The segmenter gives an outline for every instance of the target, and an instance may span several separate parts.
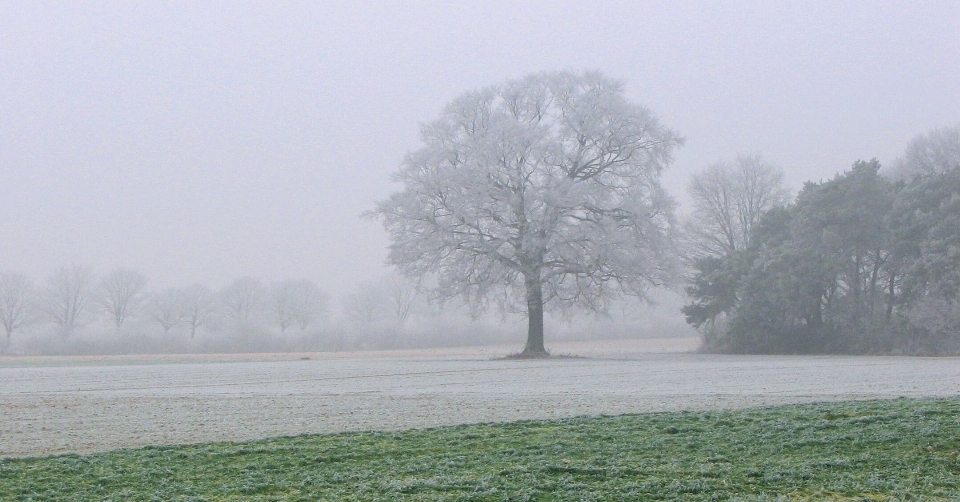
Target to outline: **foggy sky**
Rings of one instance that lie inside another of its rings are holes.
[[[799,2],[795,3],[547,2],[523,6],[486,0],[471,2],[153,3],[0,3],[0,270],[22,272],[39,280],[59,265],[86,264],[102,274],[119,265],[147,273],[153,289],[202,282],[217,288],[244,274],[268,280],[307,277],[335,295],[385,274],[386,236],[379,224],[358,217],[398,187],[388,180],[406,153],[419,147],[418,124],[435,119],[443,105],[464,91],[541,70],[594,69],[627,82],[628,97],[650,108],[688,140],[664,180],[671,192],[680,197],[691,172],[740,152],[760,154],[785,168],[795,189],[805,180],[827,179],[859,159],[877,158],[889,164],[916,133],[960,122],[960,2]]]

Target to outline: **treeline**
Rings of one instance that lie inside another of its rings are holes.
[[[137,271],[120,268],[98,278],[87,266],[60,267],[38,284],[22,274],[13,272],[0,273],[0,321],[5,333],[5,340],[0,346],[0,353],[9,352],[16,334],[25,345],[43,340],[46,335],[54,339],[46,341],[47,347],[34,347],[33,352],[78,352],[78,346],[66,347],[80,331],[86,334],[111,332],[124,341],[120,347],[89,349],[95,351],[143,351],[146,333],[156,330],[169,337],[173,333],[194,339],[199,331],[234,334],[252,330],[276,330],[282,333],[294,328],[304,332],[318,324],[328,310],[328,295],[310,280],[289,280],[266,284],[253,277],[239,278],[217,292],[201,284],[155,291],[147,290],[147,277]]]
[[[200,352],[228,352],[381,349],[418,345],[442,345],[438,330],[453,338],[446,343],[476,342],[440,309],[427,303],[410,280],[391,275],[379,281],[364,283],[337,299],[335,310],[329,295],[311,280],[301,279],[267,282],[251,276],[238,278],[217,291],[202,284],[150,291],[146,275],[123,267],[100,276],[85,266],[64,266],[37,282],[17,272],[0,272],[0,320],[5,336],[0,343],[0,354],[86,354]],[[407,336],[407,325],[416,327],[416,336]]]
[[[415,282],[397,275],[388,275],[380,280],[362,283],[334,298],[310,280],[300,279],[269,282],[253,277],[241,277],[217,290],[199,283],[179,288],[150,290],[148,278],[138,271],[120,268],[99,276],[85,266],[65,266],[36,281],[17,272],[0,272],[0,325],[4,329],[0,341],[0,355],[169,353],[271,352],[364,350],[513,343],[522,336],[522,325],[472,318],[466,305],[432,303],[418,290]],[[622,327],[607,322],[590,331],[575,323],[554,321],[567,338],[595,337],[601,330],[605,336],[623,336]],[[638,324],[653,325],[648,319],[632,320]]]
[[[696,206],[687,229],[687,249],[691,269],[687,291],[690,301],[683,309],[687,321],[702,332],[705,350],[735,353],[859,353],[960,354],[960,126],[932,131],[913,140],[902,158],[889,170],[882,170],[879,161],[858,161],[848,170],[827,181],[807,182],[793,201],[785,204],[781,172],[753,159],[714,167],[696,176],[690,188]]]

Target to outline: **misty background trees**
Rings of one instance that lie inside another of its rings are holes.
[[[688,292],[691,302],[682,309],[689,323],[701,329],[707,350],[748,353],[960,353],[960,154],[960,129],[954,127],[931,132],[915,138],[890,173],[884,173],[878,160],[856,162],[851,168],[826,181],[806,183],[793,202],[767,207],[748,234],[743,246],[723,248],[715,245],[722,224],[711,219],[712,231],[695,234],[697,249],[709,248],[715,252],[701,255],[694,262]]]
[[[625,99],[622,83],[595,73],[554,72],[536,74],[466,93],[447,105],[438,119],[420,129],[424,147],[408,155],[395,178],[404,188],[378,204],[374,213],[382,220],[391,240],[389,261],[408,277],[434,280],[430,290],[437,301],[460,299],[479,312],[492,302],[502,309],[523,311],[529,321],[524,356],[544,355],[544,308],[603,311],[611,300],[624,293],[643,297],[650,287],[665,284],[673,278],[674,201],[661,186],[658,178],[683,140],[646,109]],[[359,297],[357,311],[367,317],[373,310]]]
[[[4,329],[3,354],[377,349],[516,341],[524,330],[510,323],[514,313],[525,318],[526,355],[545,355],[544,331],[580,338],[673,334],[681,331],[653,326],[645,299],[671,305],[669,286],[683,287],[687,302],[673,309],[701,334],[704,350],[737,353],[851,353],[960,354],[960,125],[932,130],[911,140],[902,156],[885,169],[878,160],[859,161],[830,179],[805,183],[794,198],[778,164],[754,153],[711,164],[690,178],[687,210],[677,222],[674,200],[658,181],[682,140],[646,109],[625,100],[621,83],[595,73],[541,73],[466,93],[447,105],[437,120],[422,127],[423,148],[408,154],[394,178],[404,186],[369,214],[381,220],[391,238],[389,260],[397,269],[389,276],[329,294],[307,278],[270,281],[247,275],[216,289],[200,284],[151,290],[147,276],[122,267],[102,274],[82,265],[63,266],[36,281],[14,271],[0,272],[0,324]],[[499,322],[478,316],[492,306],[503,316]]]
[[[753,229],[765,212],[773,208],[787,203],[788,195],[782,170],[757,155],[740,155],[732,162],[720,162],[694,174],[688,189],[692,205],[691,213],[685,225],[686,241],[685,250],[689,257],[721,256],[746,249]]]
[[[284,344],[270,338],[275,327],[282,336],[290,327],[296,327],[302,334],[315,327],[328,311],[328,295],[311,281],[306,279],[277,282],[269,291],[258,279],[250,277],[239,278],[218,292],[198,283],[185,288],[168,288],[158,291],[148,291],[148,278],[136,271],[120,268],[99,276],[87,267],[75,265],[58,268],[46,277],[39,288],[26,276],[13,272],[0,272],[0,323],[4,330],[4,342],[0,347],[0,354],[11,354],[11,348],[19,348],[13,353],[106,353],[180,350],[193,351],[244,350],[250,347],[235,344],[236,335],[250,335],[243,330],[256,332],[261,346],[284,349]],[[214,337],[199,345],[187,345],[203,327]],[[150,337],[150,333],[159,330],[163,336]],[[269,316],[270,311],[281,315]]]
[[[181,291],[181,298],[182,318],[189,327],[191,339],[195,338],[197,329],[206,324],[215,313],[215,297],[213,291],[201,284],[195,284]],[[321,309],[318,314],[322,312]]]
[[[36,313],[31,302],[35,302],[35,293],[33,285],[24,275],[16,273],[0,273],[0,322],[3,326],[5,334],[4,350],[11,344],[13,333],[33,321]]]
[[[45,319],[59,326],[59,330],[62,337],[68,337],[79,326],[83,324],[88,305],[91,299],[92,285],[92,273],[90,269],[80,266],[58,268],[46,281],[46,285],[40,295],[40,310]]]
[[[119,329],[127,319],[136,313],[140,306],[142,300],[141,295],[148,281],[144,275],[134,271],[125,269],[116,269],[100,280],[99,289],[96,293],[95,299],[104,313],[108,315]]]
[[[152,289],[150,279],[127,269],[145,280],[135,304],[118,329],[115,313],[103,307],[102,287],[116,270],[101,275],[86,266],[62,267],[37,281],[15,272],[0,273],[0,320],[5,332],[0,342],[0,355],[254,352],[368,350],[515,343],[524,338],[526,325],[512,316],[485,318],[473,316],[468,305],[451,300],[441,305],[420,292],[417,282],[396,274],[387,274],[381,280],[361,283],[353,289],[330,294],[308,279],[266,281],[244,276],[216,290],[202,284]],[[619,302],[610,316],[545,319],[545,323],[557,340],[573,340],[651,336],[678,336],[686,329],[681,322],[671,322],[662,318],[679,308],[678,299],[656,308],[635,302]],[[47,289],[34,284],[60,284],[66,271],[83,272],[90,287],[85,305],[76,312],[74,325],[66,335],[62,324],[47,313]],[[245,323],[238,323],[236,310],[231,306],[240,283],[261,285],[263,294],[257,308],[249,311]]]
[[[183,320],[185,312],[182,293],[178,290],[171,287],[166,290],[153,294],[151,299],[150,314],[150,318],[161,326],[166,334]]]

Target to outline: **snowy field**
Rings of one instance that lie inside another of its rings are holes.
[[[721,408],[826,400],[960,395],[960,358],[864,357],[725,356],[692,354],[696,339],[667,339],[551,344],[554,353],[583,355],[587,357],[536,361],[496,360],[517,347],[327,354],[274,354],[206,356],[135,356],[104,358],[0,358],[0,456],[23,456],[67,452],[87,452],[145,445],[252,439],[280,435],[376,429],[387,430],[465,423],[690,409]]]

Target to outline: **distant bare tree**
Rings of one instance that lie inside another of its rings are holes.
[[[354,293],[350,294],[343,299],[343,312],[346,318],[366,334],[370,334],[374,327],[382,318],[384,310],[388,308],[383,290],[375,284],[369,283],[363,283]]]
[[[191,339],[195,337],[196,330],[210,319],[214,311],[214,294],[210,289],[205,286],[199,284],[195,284],[182,291],[182,306],[183,319],[190,328]]]
[[[397,275],[392,275],[385,280],[385,293],[395,316],[402,326],[406,321],[419,295],[418,285],[415,281],[405,277]]]
[[[27,325],[33,320],[32,299],[34,293],[32,284],[23,274],[11,273],[0,273],[0,320],[6,332],[6,343],[4,347],[9,347],[13,332]]]
[[[220,295],[223,308],[223,314],[240,324],[245,324],[250,321],[250,317],[261,310],[267,292],[260,280],[252,277],[244,277],[236,280],[222,290]]]
[[[687,228],[690,252],[694,256],[718,256],[746,248],[749,242],[750,232],[764,212],[773,207],[787,203],[789,194],[784,185],[783,171],[758,156],[739,155],[733,163],[722,162],[712,165],[703,171],[694,175],[688,189],[693,202],[693,210]]]
[[[292,325],[297,325],[303,331],[318,317],[325,311],[327,300],[325,293],[312,281],[304,279],[305,280],[288,280],[272,284],[272,312],[277,323],[283,332]]]
[[[156,294],[152,297],[150,314],[152,319],[162,326],[165,333],[181,322],[184,317],[184,294],[181,290],[170,288]]]
[[[142,274],[132,270],[119,268],[113,271],[101,280],[97,293],[96,300],[104,313],[108,315],[118,330],[126,320],[136,312],[142,300],[142,292],[147,282],[147,278]]]
[[[933,130],[915,137],[908,145],[903,156],[894,162],[892,172],[894,178],[901,179],[907,179],[917,175],[932,175],[943,174],[951,170],[960,169],[960,124],[952,126]]]
[[[321,289],[311,280],[303,279],[295,282],[293,286],[294,291],[293,316],[298,327],[303,331],[326,312],[329,300],[327,294]]]
[[[92,274],[88,268],[80,266],[60,267],[52,275],[48,277],[41,297],[41,308],[46,318],[60,327],[61,334],[65,339],[78,327],[90,301]]]
[[[289,280],[274,283],[271,288],[271,309],[275,319],[280,328],[282,333],[291,325],[295,322],[295,305],[297,293],[296,288],[297,281]]]

